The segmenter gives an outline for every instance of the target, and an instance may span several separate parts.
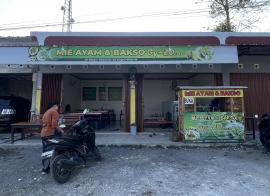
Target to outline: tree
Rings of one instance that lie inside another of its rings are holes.
[[[228,32],[247,29],[253,27],[256,23],[260,21],[261,18],[258,15],[258,13],[262,12],[264,9],[269,7],[270,5],[270,0],[201,0],[200,1],[204,1],[209,3],[210,11],[210,13],[213,18],[217,19],[218,23],[214,29],[212,30],[221,31],[228,31]]]
[[[221,22],[215,26],[212,30],[216,32],[233,32],[237,31],[237,29],[235,25],[231,24],[230,25],[229,27],[231,28],[229,29],[226,22]]]

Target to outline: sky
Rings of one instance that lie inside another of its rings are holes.
[[[211,31],[207,28],[215,26],[215,20],[210,17],[207,3],[195,3],[199,0],[112,0],[72,0],[72,16],[77,24],[73,24],[72,31],[77,32],[200,32]],[[31,31],[62,31],[62,27],[63,13],[60,8],[64,4],[65,0],[0,0],[0,36],[29,36]],[[270,32],[270,10],[262,13],[263,20],[257,26],[247,31],[260,32]],[[32,27],[36,26],[53,25],[57,26],[28,28],[21,27]],[[18,29],[10,29],[12,28],[20,28]]]

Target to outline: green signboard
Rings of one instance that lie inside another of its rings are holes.
[[[181,60],[204,61],[213,60],[214,51],[213,47],[205,46],[132,46],[124,47],[118,46],[120,47],[30,47],[28,53],[29,51],[29,60],[33,62],[38,61],[143,61],[166,60]]]
[[[185,112],[184,115],[184,128],[185,140],[194,140],[192,141],[201,140],[203,141],[208,140],[235,140],[240,141],[244,140],[244,117],[243,113],[221,112]]]

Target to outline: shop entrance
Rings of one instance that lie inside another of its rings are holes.
[[[87,110],[87,116],[98,119],[94,126],[97,131],[124,131],[124,126],[125,118],[123,105],[125,98],[124,88],[123,75],[119,74],[85,74],[80,73],[76,74],[62,74],[62,80],[61,113],[81,113],[85,110]]]
[[[192,73],[184,74],[144,74],[143,95],[143,119],[144,131],[150,132],[155,131],[159,131],[163,132],[166,131],[170,131],[174,128],[174,124],[177,119],[178,115],[178,97],[176,91],[176,86],[215,86],[220,85],[220,79],[217,74],[200,74]]]

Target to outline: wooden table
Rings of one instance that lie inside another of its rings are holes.
[[[93,112],[89,112],[85,114],[84,115],[85,119],[86,118],[90,117],[102,124],[104,123],[104,127],[102,125],[102,129],[103,127],[104,129],[106,125],[110,124],[109,113],[108,111],[91,111]]]
[[[23,140],[25,137],[25,132],[24,130],[26,129],[37,130],[41,131],[42,127],[42,125],[40,121],[34,121],[32,122],[22,122],[14,123],[10,125],[11,127],[11,143],[14,143],[14,134],[15,130],[19,130],[21,133],[21,138],[19,139]],[[71,121],[65,123],[66,127],[67,128],[71,127],[74,123],[75,122]]]
[[[24,129],[34,129],[38,130],[37,129],[41,130],[42,126],[40,122],[36,121],[34,122],[22,122],[14,123],[10,125],[11,127],[11,143],[14,143],[14,134],[15,130],[20,130],[21,132],[21,139],[23,140],[25,138],[25,134]]]
[[[144,126],[148,126],[146,125],[153,126],[161,126],[161,128],[162,128],[168,125],[168,126],[172,126],[174,123],[174,121],[170,121],[163,119],[165,118],[155,117],[147,117],[149,118],[144,118]]]

